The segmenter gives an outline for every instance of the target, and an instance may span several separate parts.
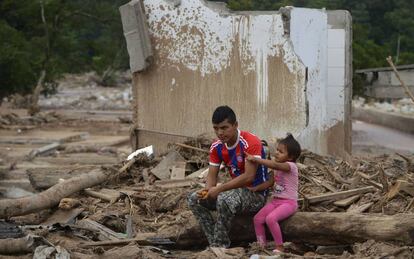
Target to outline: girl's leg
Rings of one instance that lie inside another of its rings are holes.
[[[265,246],[266,244],[265,224],[267,215],[273,211],[275,207],[274,203],[273,205],[274,200],[273,200],[267,204],[255,215],[253,220],[254,222],[254,226],[257,240],[261,245]]]
[[[284,219],[285,219],[294,213],[297,209],[297,202],[293,200],[288,200],[278,199],[277,202],[275,209],[269,214],[266,217],[266,224],[267,224],[274,239],[277,248],[282,248],[283,242],[282,236],[279,224],[278,222]]]

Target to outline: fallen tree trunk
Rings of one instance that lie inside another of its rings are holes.
[[[320,212],[298,212],[293,216],[281,223],[281,227],[285,241],[301,242],[318,245],[327,245],[350,244],[357,242],[361,242],[371,239],[378,241],[396,241],[406,245],[414,245],[414,214],[398,214],[394,215],[339,213]],[[189,217],[185,226],[171,226],[160,231],[157,236],[168,238],[176,242],[179,247],[202,246],[207,245],[207,241],[194,217]],[[255,241],[255,234],[252,222],[253,215],[249,216],[239,216],[234,220],[230,236],[233,245],[245,242],[251,242]],[[268,240],[272,240],[270,234]]]
[[[71,195],[72,194],[82,190],[99,184],[107,180],[111,172],[107,171],[107,172],[99,168],[91,171],[87,174],[72,178],[59,183],[48,189],[38,194],[17,199],[8,199],[0,200],[0,218],[5,219],[14,216],[24,215],[44,209],[50,208],[59,204],[60,200]]]
[[[341,244],[350,244],[371,239],[378,241],[395,241],[400,242],[406,245],[414,245],[414,214],[397,214],[393,215],[373,214],[339,213],[330,213],[300,212],[282,223],[282,229],[288,239],[295,241],[300,241],[314,243],[318,243],[322,245]]]
[[[45,190],[59,183],[59,179],[65,179],[65,180],[87,174],[87,172],[91,171],[98,167],[93,165],[71,166],[50,167],[44,168],[33,168],[27,169],[27,174],[32,185],[37,191]]]

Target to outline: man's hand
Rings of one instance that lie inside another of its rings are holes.
[[[204,189],[197,191],[198,200],[199,199],[205,199],[207,198],[208,190],[209,189]]]
[[[253,187],[248,187],[246,188],[250,190],[250,191],[254,192],[258,191],[258,190],[257,186]]]
[[[211,187],[208,191],[206,198],[209,199],[216,200],[220,192],[218,188],[216,187]]]
[[[249,161],[254,163],[257,162],[257,157],[254,156],[246,152],[245,151],[246,158],[245,156],[245,160]]]

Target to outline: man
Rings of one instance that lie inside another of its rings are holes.
[[[188,196],[188,202],[189,206],[199,223],[208,240],[210,246],[228,248],[230,245],[229,233],[232,220],[236,214],[245,212],[254,213],[261,209],[265,203],[265,192],[252,192],[246,187],[252,187],[258,185],[267,180],[267,168],[245,160],[245,152],[265,159],[265,154],[260,139],[254,135],[248,132],[238,130],[238,123],[234,112],[229,106],[219,106],[214,112],[212,118],[213,127],[218,140],[211,145],[210,152],[210,160],[206,186],[204,190],[192,193]],[[220,165],[222,162],[228,167],[232,180],[217,186],[217,181]],[[210,210],[217,210],[217,220],[215,221],[212,216]]]

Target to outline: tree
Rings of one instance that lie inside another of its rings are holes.
[[[76,0],[69,1],[61,0],[23,0],[19,1],[9,0],[2,0],[0,4],[0,34],[2,41],[0,41],[0,82],[2,90],[0,96],[0,101],[4,97],[17,92],[24,94],[31,93],[43,70],[46,74],[43,84],[47,91],[53,88],[55,80],[65,73],[77,73],[86,71],[95,70],[102,75],[107,71],[128,68],[128,59],[118,7],[129,1],[123,0],[114,1],[108,0],[95,1],[91,0],[84,1]],[[106,76],[110,77],[111,73],[107,72]]]

